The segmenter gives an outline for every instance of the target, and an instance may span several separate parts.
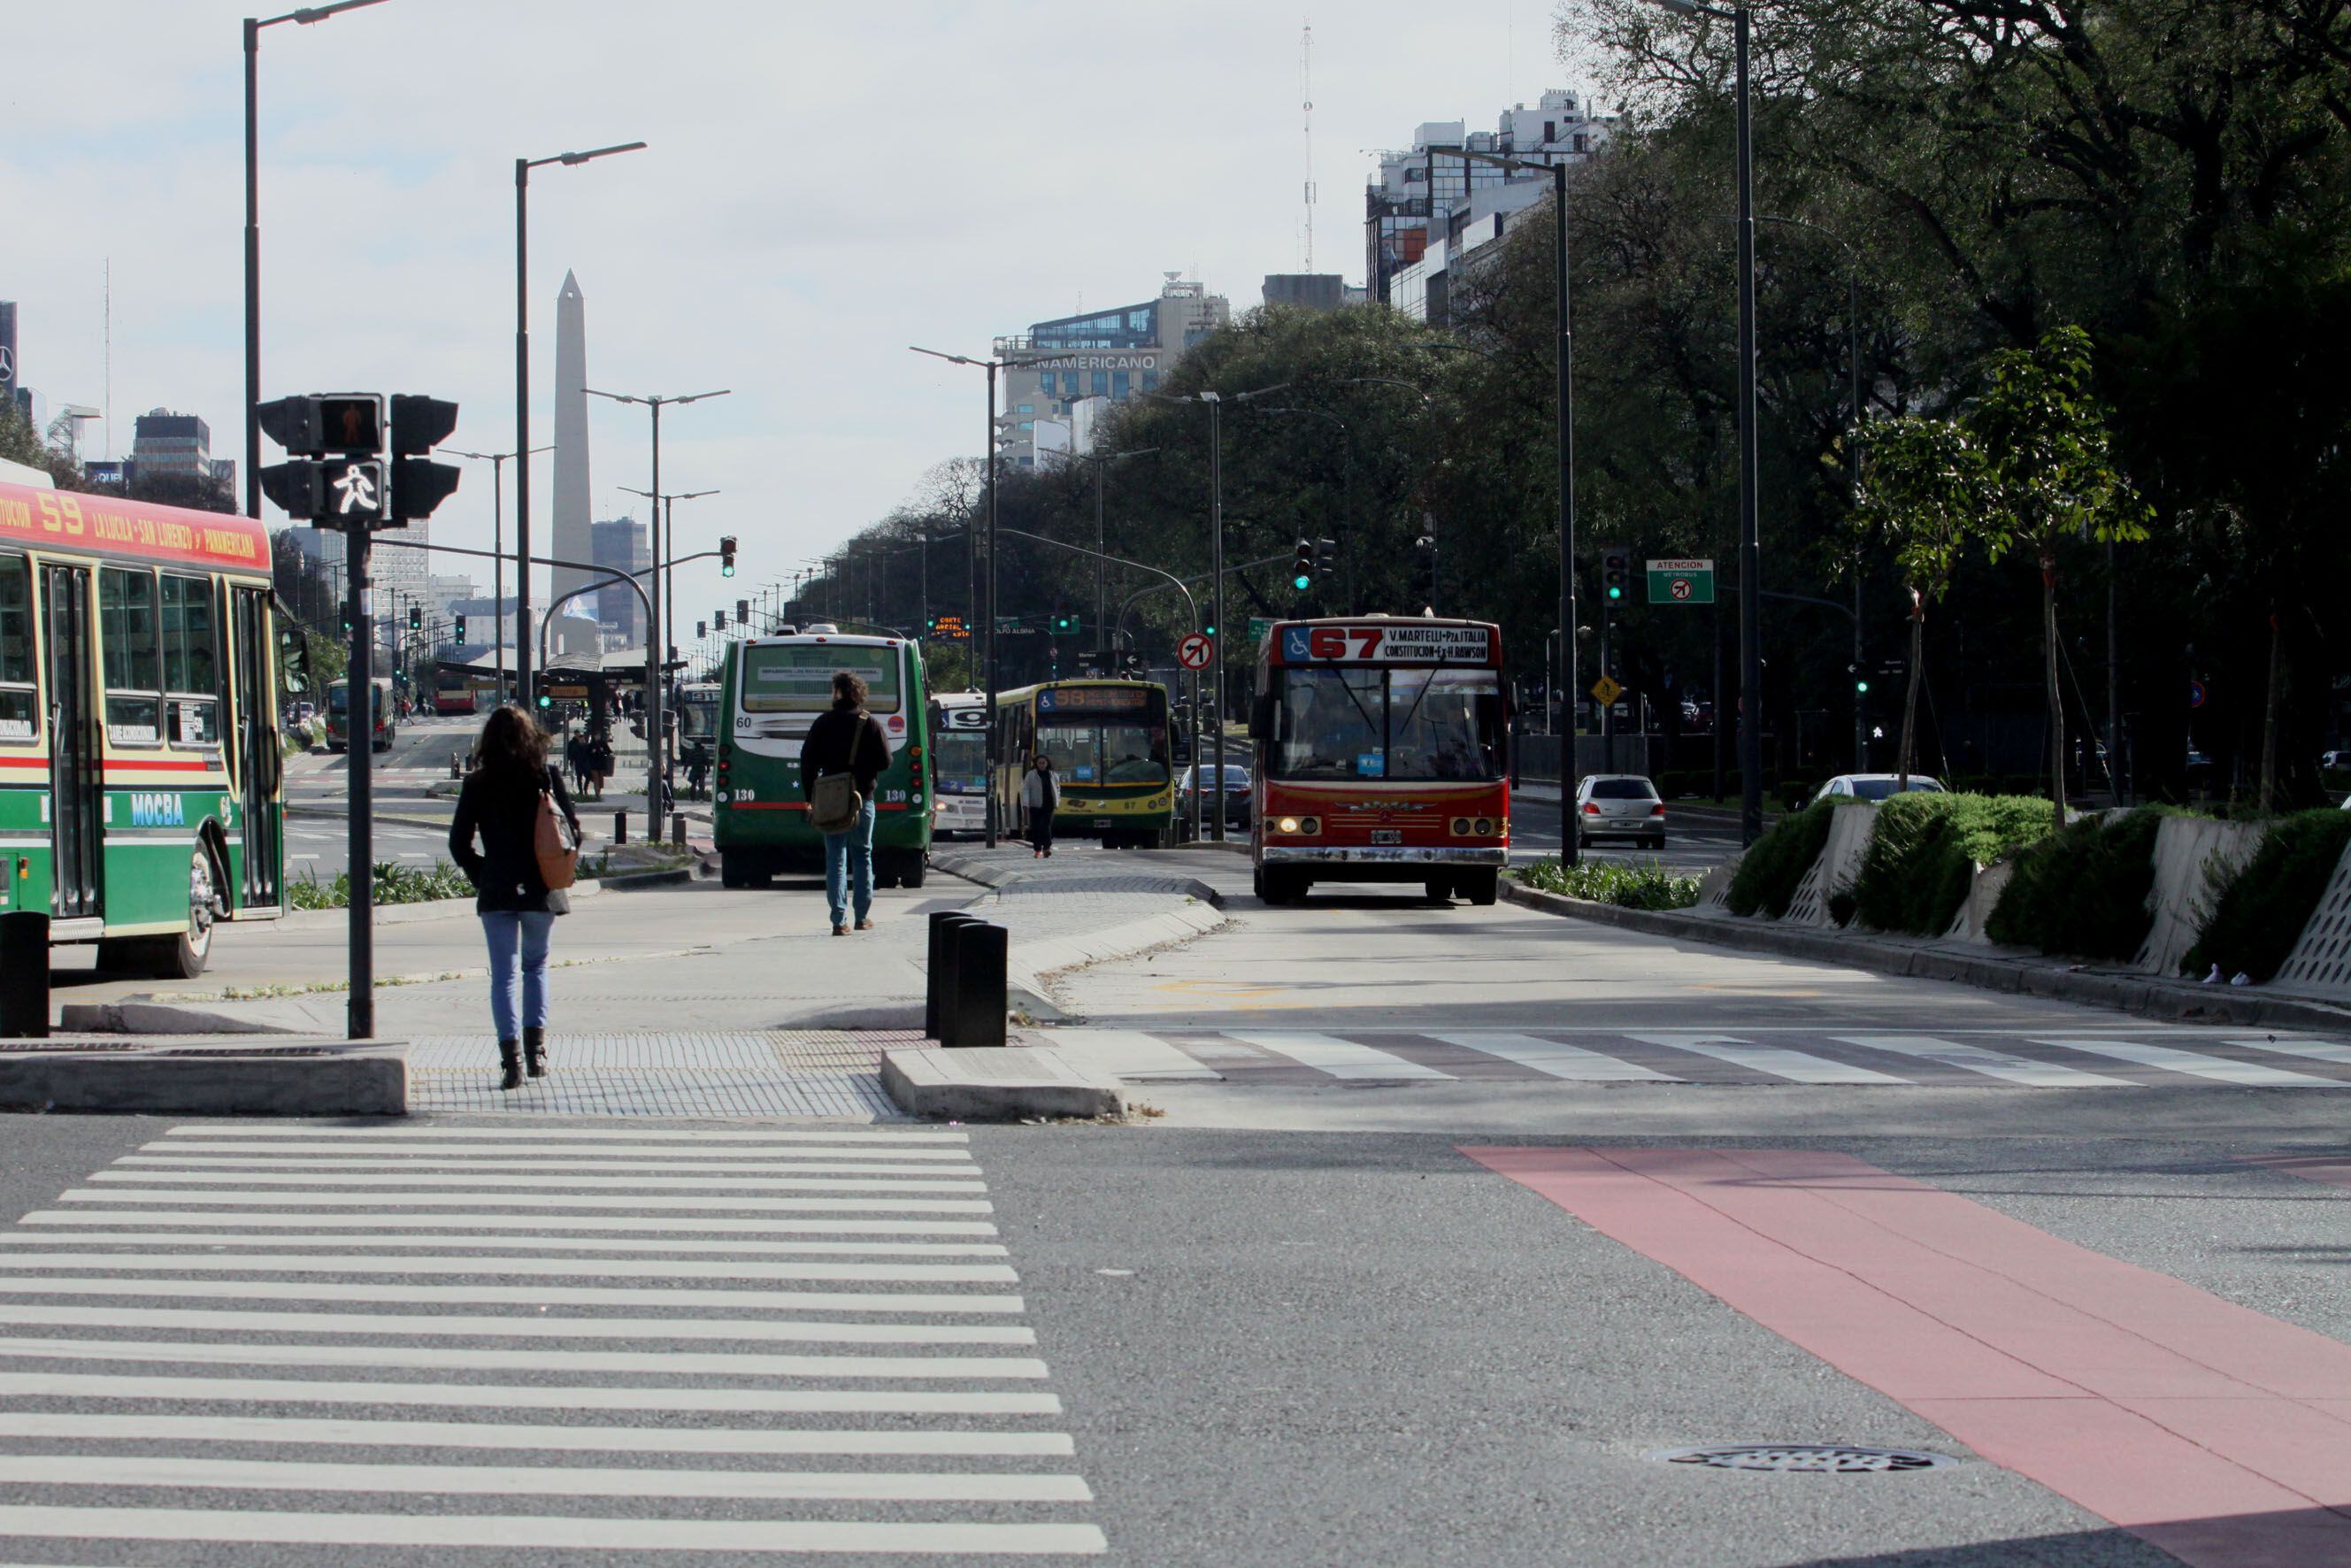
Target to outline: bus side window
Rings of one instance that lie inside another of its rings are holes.
[[[105,566],[99,571],[99,601],[106,734],[114,744],[155,745],[162,739],[154,575],[149,571]]]
[[[39,735],[40,722],[28,560],[23,556],[0,556],[0,745],[34,742]]]
[[[203,580],[166,573],[162,579],[162,680],[167,697],[168,736],[174,747],[209,747],[220,744],[220,695],[222,663],[218,655],[215,612],[209,583]]]

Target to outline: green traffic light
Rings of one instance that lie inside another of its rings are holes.
[[[1606,591],[1606,597],[1612,601],[1620,601],[1624,596],[1624,589],[1620,586],[1611,584]]]
[[[1870,690],[1868,680],[1856,680],[1855,688],[1857,694],[1865,694]]]
[[[1310,573],[1301,572],[1294,575],[1292,580],[1294,589],[1300,591],[1304,591],[1311,586],[1311,579]]]

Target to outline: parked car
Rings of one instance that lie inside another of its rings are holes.
[[[1224,810],[1227,825],[1246,830],[1251,821],[1251,776],[1248,767],[1228,763],[1224,769]],[[1196,779],[1213,770],[1213,763],[1202,768],[1186,767],[1179,776],[1176,805],[1179,822],[1188,826],[1192,819]],[[1212,803],[1203,802],[1200,819],[1204,827],[1214,820]]]
[[[1813,797],[1814,801],[1830,799],[1850,799],[1876,802],[1888,799],[1897,792],[1900,777],[1891,773],[1839,775],[1824,782]],[[1945,792],[1945,787],[1931,776],[1915,773],[1908,776],[1907,788],[1910,792]]]
[[[1628,838],[1646,848],[1662,851],[1666,842],[1666,808],[1651,779],[1640,775],[1590,775],[1579,781],[1576,797],[1579,844],[1587,848],[1601,837]]]

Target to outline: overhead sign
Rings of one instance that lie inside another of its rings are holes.
[[[1651,559],[1646,562],[1648,601],[1654,604],[1711,604],[1716,602],[1715,563],[1711,559]]]
[[[1626,688],[1612,677],[1604,674],[1589,689],[1595,701],[1604,706],[1613,706]]]
[[[1494,659],[1493,629],[1483,625],[1433,624],[1408,620],[1373,623],[1290,625],[1282,629],[1277,661],[1285,664],[1491,664]]]
[[[1267,636],[1272,624],[1271,620],[1266,617],[1250,617],[1248,622],[1248,638],[1251,644],[1261,643]]]
[[[963,616],[956,614],[940,614],[934,619],[931,632],[934,637],[942,640],[968,640],[969,629]]]
[[[1212,661],[1214,651],[1213,641],[1202,633],[1196,632],[1186,635],[1177,647],[1177,660],[1183,668],[1195,671],[1206,668]]]

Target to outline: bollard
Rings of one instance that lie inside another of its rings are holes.
[[[450,754],[450,779],[461,780],[464,775],[462,752],[453,750]]]
[[[44,911],[23,911],[0,914],[0,1039],[46,1039],[49,1034],[49,915]]]
[[[947,1020],[956,1036],[951,1044],[961,1047],[1003,1047],[1007,1042],[1007,967],[1009,933],[1003,927],[975,920],[953,933],[955,990],[946,1001]]]
[[[959,924],[977,924],[976,916],[954,911],[933,911],[928,917],[927,976],[924,1034],[946,1044],[946,999],[952,993],[953,956],[951,931]]]
[[[617,846],[624,845],[628,842],[627,832],[627,812],[623,810],[617,810],[614,814],[614,824],[613,843]]]
[[[670,837],[673,846],[683,849],[686,841],[686,819],[683,811],[673,811],[670,820]]]

